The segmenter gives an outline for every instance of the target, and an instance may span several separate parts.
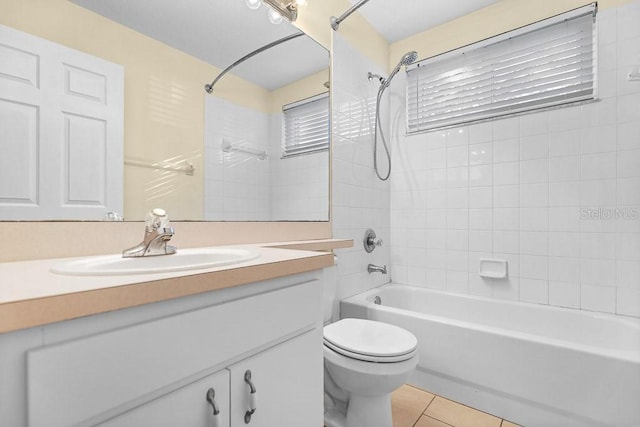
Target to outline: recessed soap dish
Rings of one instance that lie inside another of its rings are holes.
[[[502,259],[480,259],[479,274],[481,277],[490,278],[507,278],[507,261]]]

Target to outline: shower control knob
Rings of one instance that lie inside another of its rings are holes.
[[[371,229],[367,229],[364,238],[363,242],[364,246],[366,252],[370,253],[378,246],[382,246],[383,240],[377,237],[375,232]]]

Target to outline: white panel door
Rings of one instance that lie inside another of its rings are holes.
[[[231,377],[231,427],[265,427],[284,426],[307,427],[323,426],[323,370],[322,329],[318,328],[311,331],[236,364],[230,367]],[[246,370],[251,370],[251,378],[256,390],[255,399],[256,409],[249,419],[245,421],[245,416],[250,404],[249,387],[244,381]]]
[[[0,220],[77,219],[101,219],[107,211],[123,212],[123,100],[124,72],[121,66],[25,33],[0,25],[0,150],[3,154],[0,158]]]

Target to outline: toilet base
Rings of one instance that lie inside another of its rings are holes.
[[[346,419],[346,427],[392,427],[391,399],[391,395],[387,394],[379,396],[357,396],[352,394],[349,401]]]
[[[336,407],[327,411],[324,416],[324,423],[326,427],[392,427],[391,398],[390,394],[372,397],[373,396],[356,396],[352,394],[349,400],[346,415]]]

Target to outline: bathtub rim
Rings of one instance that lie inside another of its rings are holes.
[[[541,335],[487,325],[478,325],[471,322],[394,307],[376,304],[372,300],[375,295],[383,290],[399,286],[429,293],[433,293],[449,297],[468,299],[507,305],[522,305],[545,311],[570,311],[575,315],[608,320],[629,326],[640,331],[640,320],[632,317],[582,310],[566,307],[559,307],[518,301],[495,299],[471,294],[453,293],[440,290],[390,282],[342,300],[363,307],[368,311],[370,309],[393,313],[398,312],[402,314],[414,316],[441,324],[451,325],[481,332],[498,334],[521,341],[531,341],[559,348],[586,353],[632,363],[640,364],[640,350],[632,350],[612,349],[605,347],[598,347],[582,343],[546,337]]]

